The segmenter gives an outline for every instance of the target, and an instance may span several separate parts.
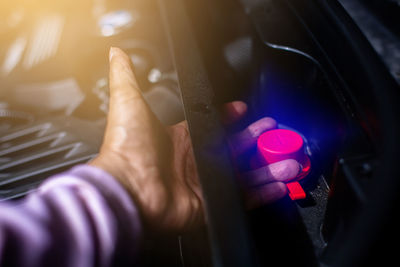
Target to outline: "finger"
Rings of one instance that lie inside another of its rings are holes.
[[[244,130],[229,137],[229,142],[233,152],[234,156],[238,156],[244,153],[250,149],[256,146],[258,137],[266,131],[276,128],[277,124],[275,120],[271,118],[267,117],[259,120],[255,122],[250,125]]]
[[[286,196],[288,190],[285,184],[281,182],[270,183],[256,188],[254,188],[246,193],[245,201],[247,209],[254,209],[261,206],[274,202]]]
[[[133,72],[130,58],[119,48],[112,47],[110,50],[110,70],[109,75],[110,97],[110,108],[108,118],[108,128],[112,128],[117,125],[131,128],[140,127],[145,127],[152,121],[157,121],[154,114],[151,111],[143,97]]]
[[[109,53],[110,65],[109,81],[110,85],[110,97],[113,98],[124,99],[137,98],[141,98],[141,93],[137,82],[132,70],[131,61],[129,57],[120,49],[112,46]]]
[[[256,150],[256,152],[251,154],[248,158],[250,170],[255,170],[263,167],[266,165],[267,165],[263,156],[260,152],[261,151]]]
[[[243,118],[247,111],[247,105],[245,102],[241,101],[235,101],[224,104],[222,110],[222,120],[223,124],[227,126],[237,122],[241,119]]]
[[[258,169],[247,172],[240,175],[240,182],[246,187],[251,187],[263,185],[268,183],[277,182],[285,182],[289,181],[294,178],[298,175],[301,169],[300,164],[296,161],[292,159],[288,159],[280,162],[275,163],[262,167]]]
[[[114,47],[110,49],[110,69],[109,76],[110,98],[109,111],[107,119],[107,125],[103,142],[103,147],[110,147],[114,150],[123,149],[124,146],[146,147],[150,147],[154,145],[154,140],[160,140],[153,136],[157,133],[163,134],[163,128],[156,117],[148,106],[141,93],[132,70],[130,58],[120,49]]]

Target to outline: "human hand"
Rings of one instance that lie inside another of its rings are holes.
[[[274,202],[282,198],[287,194],[288,190],[285,183],[295,178],[301,170],[300,164],[297,161],[290,159],[266,165],[262,156],[257,152],[257,141],[260,135],[265,132],[276,128],[277,124],[275,120],[269,117],[265,117],[247,126],[244,130],[229,135],[228,142],[230,146],[232,157],[236,167],[238,180],[244,195],[245,204],[248,209],[252,209],[267,204]],[[247,110],[247,106],[244,102],[238,101],[225,104],[223,111],[223,123],[228,126],[235,124],[245,116]]]
[[[199,224],[204,221],[202,196],[197,174],[196,166],[186,121],[173,126],[164,127],[154,115],[143,98],[131,68],[129,57],[118,48],[110,48],[110,106],[104,139],[99,154],[90,164],[105,170],[115,177],[128,191],[140,210],[143,218],[147,223],[158,229],[171,230],[183,230]],[[249,192],[254,192],[254,196],[248,193],[249,207],[253,207],[274,201],[286,195],[286,188],[283,183],[277,182],[290,179],[297,175],[299,168],[298,164],[292,161],[285,161],[243,174],[241,181],[245,181],[243,184],[251,188]],[[267,118],[252,124],[241,132],[234,135],[230,138],[230,143],[235,144],[234,155],[239,156],[255,145],[258,136],[263,132],[274,127],[273,120]],[[232,123],[244,115],[243,102],[234,102],[226,106],[226,116]]]

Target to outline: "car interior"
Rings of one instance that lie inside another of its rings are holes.
[[[188,123],[200,179],[206,204],[207,225],[184,233],[147,233],[140,254],[140,265],[145,266],[386,266],[396,258],[397,247],[400,176],[398,165],[400,146],[400,33],[399,28],[400,2],[396,0],[119,0],[52,1],[16,0],[0,4],[0,168],[0,201],[12,201],[23,198],[50,176],[91,160],[97,155],[102,141],[109,101],[108,80],[108,51],[111,46],[120,47],[130,56],[142,93],[152,110],[164,125],[172,125],[186,119]],[[272,204],[247,212],[242,203],[226,141],[226,130],[219,119],[222,104],[241,99],[249,105],[248,115],[237,129],[266,116],[275,118],[279,123],[278,127],[296,132],[303,138],[305,153],[311,160],[311,173],[299,182],[307,197],[295,201],[287,197]]]

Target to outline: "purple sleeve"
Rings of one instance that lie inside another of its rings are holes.
[[[109,174],[97,168],[86,165],[82,165],[51,178],[23,200],[15,202],[6,202],[0,203],[0,266],[35,266],[39,267],[50,266],[69,266],[73,267],[102,266],[132,266],[140,237],[141,228],[138,211],[124,188]]]

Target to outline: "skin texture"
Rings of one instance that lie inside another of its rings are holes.
[[[149,225],[159,230],[180,231],[191,228],[204,222],[203,203],[192,147],[187,125],[185,121],[172,126],[165,127],[158,120],[152,112],[143,98],[133,73],[129,57],[121,50],[117,48],[110,48],[110,107],[104,139],[99,154],[90,164],[106,171],[113,175],[128,191],[141,212],[143,220]],[[300,171],[299,164],[293,160],[287,160],[238,174],[239,183],[242,185],[247,207],[253,208],[276,201],[286,195],[287,189],[283,181],[287,181],[295,177]],[[255,147],[258,136],[264,132],[276,127],[276,122],[271,118],[263,118],[237,133],[232,134],[228,140],[231,145],[233,159],[237,164],[241,164],[241,157]],[[227,125],[233,124],[243,118],[247,110],[247,105],[239,100],[225,105],[222,112],[222,121]]]

